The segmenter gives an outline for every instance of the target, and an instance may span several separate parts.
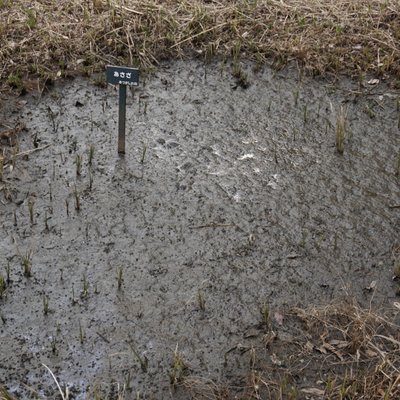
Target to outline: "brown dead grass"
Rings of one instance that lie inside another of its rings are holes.
[[[294,309],[285,315],[284,324],[290,327],[289,331],[299,333],[289,341],[281,334],[283,327],[272,323],[269,331],[251,344],[249,351],[243,353],[243,362],[250,359],[250,369],[244,384],[238,385],[241,380],[239,375],[230,381],[218,384],[203,378],[201,374],[185,378],[182,385],[193,399],[207,399],[218,400],[238,398],[249,399],[285,399],[368,400],[394,400],[400,398],[400,338],[399,327],[393,322],[400,311],[400,303],[395,303],[393,309],[385,312],[362,308],[353,302],[346,301],[322,307],[311,307],[307,309]]]
[[[83,1],[73,0],[58,2],[47,0],[0,0],[0,82],[6,82],[19,89],[23,86],[36,86],[30,79],[39,77],[42,82],[54,77],[67,75],[75,71],[89,73],[102,70],[106,64],[124,64],[146,68],[157,65],[160,61],[193,53],[208,59],[214,56],[229,57],[243,54],[261,64],[269,60],[278,69],[294,59],[311,74],[344,73],[359,77],[371,73],[378,75],[390,74],[400,80],[400,2],[396,0],[219,0],[163,0],[93,0]]]

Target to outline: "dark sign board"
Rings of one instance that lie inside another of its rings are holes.
[[[106,77],[108,83],[116,85],[120,85],[137,86],[139,82],[139,70],[135,68],[124,67],[116,66],[106,66]]]
[[[106,66],[106,78],[108,83],[116,85],[119,85],[119,116],[118,129],[119,133],[118,138],[118,151],[121,155],[125,153],[125,137],[126,115],[126,100],[127,86],[137,86],[139,82],[139,70],[135,68],[124,67],[116,66]]]

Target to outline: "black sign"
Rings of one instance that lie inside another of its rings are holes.
[[[139,70],[135,68],[124,67],[114,66],[106,66],[106,74],[107,82],[116,85],[122,85],[137,86],[139,82]]]

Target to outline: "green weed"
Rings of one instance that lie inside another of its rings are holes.
[[[170,385],[175,386],[181,382],[187,373],[188,371],[188,367],[182,357],[178,352],[178,346],[177,346],[173,357],[172,368],[170,372]]]
[[[28,250],[22,257],[22,259],[23,273],[25,277],[31,277],[32,275],[32,257],[33,253],[32,250]]]

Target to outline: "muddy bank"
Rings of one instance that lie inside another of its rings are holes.
[[[194,375],[221,382],[248,370],[248,361],[235,352],[226,363],[226,352],[245,341],[249,331],[254,336],[261,335],[262,310],[267,306],[281,312],[295,305],[323,304],[353,295],[363,306],[371,303],[389,305],[395,301],[396,283],[392,280],[394,260],[399,257],[399,182],[396,167],[399,151],[397,93],[380,86],[367,86],[363,95],[348,82],[331,83],[300,79],[295,72],[275,73],[269,70],[254,73],[248,68],[249,87],[245,90],[232,78],[230,66],[177,62],[146,79],[138,90],[128,95],[126,156],[117,156],[117,91],[111,87],[102,89],[82,79],[56,86],[49,94],[29,97],[8,123],[24,122],[28,131],[19,135],[19,152],[36,151],[16,157],[13,169],[5,168],[2,186],[0,251],[3,267],[9,265],[10,282],[1,302],[0,382],[25,399],[34,391],[51,399],[58,390],[42,364],[46,364],[77,399],[91,398],[96,390],[107,391],[127,383],[143,398],[186,397],[173,391],[170,384],[174,376],[174,354],[179,354]],[[339,107],[346,108],[348,132],[343,156],[335,149],[335,125]],[[89,164],[91,145],[95,152]]]

